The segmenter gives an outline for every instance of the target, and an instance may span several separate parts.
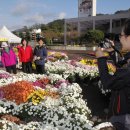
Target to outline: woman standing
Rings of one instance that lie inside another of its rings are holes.
[[[28,41],[27,43],[26,39],[22,39],[21,42],[22,45],[19,49],[19,61],[22,62],[22,71],[25,73],[32,73],[32,65],[33,53],[32,48],[29,44],[28,46]]]
[[[36,70],[38,74],[42,74],[45,73],[45,64],[47,56],[47,51],[44,40],[43,38],[39,38],[38,41],[38,43],[39,45],[35,47],[34,52],[34,61],[36,66]]]
[[[108,71],[107,61],[107,57],[105,57],[103,50],[100,48],[98,48],[96,52],[96,56],[98,60],[98,64],[99,72],[102,84],[103,84],[104,89],[110,89],[112,93],[111,96],[111,98],[109,106],[109,116],[111,117],[110,120],[116,128],[116,130],[130,130],[130,19],[126,21],[124,26],[121,32],[120,36],[120,40],[122,47],[122,51],[128,52],[124,55],[124,60],[125,60],[124,64],[121,68],[117,68],[117,69],[114,75],[110,75]]]
[[[11,73],[12,70],[15,75],[17,73],[16,68],[17,59],[15,54],[13,50],[10,48],[6,42],[2,42],[1,48],[2,47],[3,48],[1,58],[3,66],[5,67],[7,72]]]

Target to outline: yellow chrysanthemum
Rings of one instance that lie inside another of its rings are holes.
[[[111,72],[115,73],[116,69],[117,68],[113,65],[114,64],[108,63],[108,68],[109,72]]]
[[[84,59],[83,58],[80,62],[80,63],[85,64],[86,64],[86,60]]]
[[[96,60],[94,59],[95,60],[91,59],[81,59],[80,63],[87,65],[94,65],[95,67],[96,63]]]

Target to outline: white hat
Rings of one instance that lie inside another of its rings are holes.
[[[1,47],[8,47],[8,44],[6,42],[2,42]]]

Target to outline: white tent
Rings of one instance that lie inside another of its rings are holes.
[[[4,26],[3,27],[0,31],[0,36],[5,37],[3,38],[7,38],[9,43],[20,43],[21,42],[21,38],[19,38],[19,37],[15,35]]]
[[[0,42],[3,41],[8,41],[8,39],[1,35],[0,36]]]

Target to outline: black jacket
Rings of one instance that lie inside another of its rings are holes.
[[[127,61],[130,58],[130,52],[125,54],[124,56],[118,50],[116,51],[109,52],[109,55],[112,61],[113,60],[113,62],[115,64],[116,67],[121,68],[123,65],[127,63]],[[117,53],[117,57],[116,57],[116,53]],[[117,53],[118,52],[118,53]]]
[[[103,85],[104,89],[110,89],[112,92],[110,101],[109,110],[109,114],[112,115],[118,115],[125,114],[129,113],[130,115],[130,66],[128,63],[127,67],[118,68],[114,75],[110,75],[108,71],[107,62],[107,58],[105,57],[100,57],[102,58],[98,58],[98,65],[100,77],[101,81]],[[127,57],[128,60],[130,58],[130,54],[129,57],[129,58]],[[128,56],[128,54],[126,55]]]

